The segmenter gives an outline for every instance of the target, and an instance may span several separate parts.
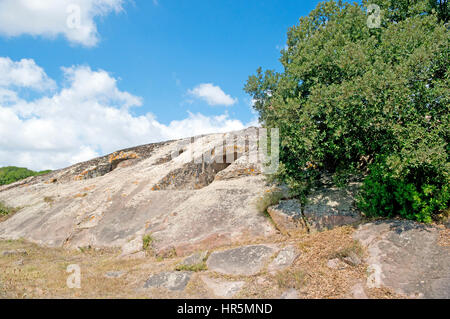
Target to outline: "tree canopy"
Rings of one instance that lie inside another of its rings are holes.
[[[254,107],[259,113],[261,123],[268,128],[279,127],[281,138],[280,159],[281,165],[276,178],[290,185],[295,192],[303,197],[320,174],[327,171],[338,180],[346,178],[350,173],[365,177],[360,206],[366,214],[389,216],[396,214],[426,222],[448,210],[449,194],[449,89],[450,85],[449,58],[449,1],[411,0],[372,0],[351,4],[340,1],[323,1],[307,16],[300,18],[299,23],[288,30],[286,47],[281,53],[282,72],[258,69],[256,74],[249,77],[244,90],[254,98]],[[367,10],[372,3],[380,7],[379,26],[369,27],[368,21],[374,13]]]

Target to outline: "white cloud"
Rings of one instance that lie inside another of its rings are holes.
[[[34,36],[43,36],[47,38],[55,38],[56,36],[63,35],[72,43],[80,44],[88,47],[96,45],[99,39],[95,19],[97,17],[107,15],[112,12],[121,12],[124,0],[0,0],[0,34],[11,37],[27,34]]]
[[[232,98],[232,97],[224,92],[219,86],[215,86],[210,83],[204,83],[197,86],[193,90],[188,90],[188,94],[205,101],[212,106],[217,105],[221,105],[230,106],[236,103],[237,99]]]
[[[20,87],[31,88],[39,90],[43,90],[55,88],[55,82],[48,77],[42,68],[36,65],[34,61],[29,59],[23,59],[17,62],[12,61],[10,58],[6,58],[0,57],[0,87],[13,87],[11,86]]]
[[[64,84],[49,96],[42,96],[32,100],[23,99],[22,89],[15,88],[12,84],[21,83],[15,77],[8,79],[3,78],[0,87],[0,166],[12,165],[28,167],[32,169],[56,169],[124,148],[142,144],[202,134],[242,129],[246,126],[238,120],[232,119],[226,114],[218,116],[209,116],[189,113],[185,120],[173,121],[167,125],[158,122],[154,115],[150,113],[138,116],[131,114],[130,108],[142,105],[142,99],[118,88],[116,79],[103,70],[92,70],[87,66],[74,66],[67,68],[62,68],[65,78]],[[26,60],[35,67],[29,69],[32,74],[37,67],[33,60]],[[41,68],[43,78],[48,79],[44,72]],[[33,87],[32,81],[26,85]]]

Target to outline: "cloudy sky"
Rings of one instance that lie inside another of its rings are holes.
[[[318,1],[284,1],[192,0],[0,0],[0,166],[13,165],[39,170],[60,168],[123,148],[158,141],[207,133],[235,130],[256,124],[256,115],[252,112],[250,98],[242,90],[248,76],[254,73],[257,67],[280,69],[279,52],[284,45],[286,30],[314,8]]]

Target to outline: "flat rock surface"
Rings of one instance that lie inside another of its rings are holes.
[[[4,256],[11,256],[18,255],[25,256],[27,255],[27,251],[20,249],[19,250],[15,250],[3,251],[2,254]]]
[[[392,289],[398,293],[417,298],[450,298],[450,247],[443,247],[438,244],[440,228],[420,224],[410,221],[390,220],[392,221],[380,221],[361,225],[353,236],[367,247],[369,256],[367,262],[369,266],[369,276],[367,282],[368,287],[380,287],[384,286]]]
[[[150,233],[153,239],[152,248],[159,256],[175,251],[179,257],[194,252],[236,243],[251,236],[268,237],[277,232],[267,219],[258,212],[254,201],[267,189],[264,178],[260,173],[260,163],[253,163],[250,155],[256,151],[251,147],[235,146],[235,157],[239,158],[231,163],[207,162],[207,155],[223,146],[224,141],[237,136],[248,136],[251,129],[223,134],[214,134],[180,140],[145,145],[117,152],[44,175],[30,178],[10,185],[0,186],[0,200],[10,207],[23,207],[20,211],[0,224],[0,239],[24,239],[47,247],[118,247],[123,248],[124,255],[133,254],[142,249],[142,236]]]
[[[145,283],[143,288],[150,288],[154,287],[159,288],[165,288],[169,290],[176,291],[180,291],[184,290],[190,279],[192,274],[191,272],[163,272],[156,274],[152,275]]]
[[[284,234],[292,235],[301,232],[311,231],[313,232],[326,230],[345,225],[357,223],[361,220],[361,215],[356,207],[355,200],[360,184],[352,182],[346,188],[339,188],[328,185],[316,189],[308,196],[306,204],[302,206],[298,200],[294,199],[282,200],[276,205],[271,206],[267,210],[273,221],[279,230]]]
[[[208,259],[207,262],[208,269],[217,272],[230,275],[254,275],[261,271],[262,269],[274,254],[276,250],[272,247],[264,245],[253,245],[249,246],[244,246],[232,249],[212,253]]]
[[[215,296],[225,298],[231,298],[237,294],[242,288],[246,283],[243,281],[228,281],[209,277],[205,276],[201,276],[202,280],[208,288],[212,291]]]
[[[283,248],[269,265],[268,268],[269,271],[283,270],[291,266],[295,260],[299,255],[299,254],[294,246],[288,246]]]

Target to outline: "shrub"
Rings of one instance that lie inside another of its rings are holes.
[[[356,257],[362,258],[364,254],[364,249],[362,245],[361,245],[359,241],[355,240],[351,245],[345,247],[334,253],[335,254],[331,257],[333,258],[337,258],[344,259],[353,255],[358,256]]]
[[[23,168],[11,166],[7,166],[9,167],[4,167],[0,168],[0,185],[4,185],[13,183],[19,180],[32,176],[42,175],[51,172],[50,170],[37,172]]]
[[[369,176],[365,178],[362,189],[359,196],[358,206],[365,215],[369,217],[393,217],[398,215],[404,218],[428,223],[435,219],[439,219],[440,215],[444,214],[449,204],[450,196],[450,191],[448,185],[417,183],[409,182],[404,178],[395,177],[384,165],[376,164],[371,168]]]

